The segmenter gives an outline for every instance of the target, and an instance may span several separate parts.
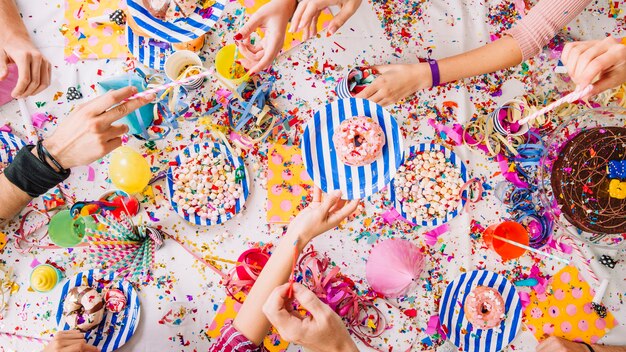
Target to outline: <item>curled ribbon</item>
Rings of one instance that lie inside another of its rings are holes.
[[[330,258],[326,257],[318,258],[316,250],[312,249],[301,257],[298,267],[302,283],[315,293],[321,301],[327,304],[339,315],[345,320],[350,331],[358,338],[369,346],[368,340],[379,336],[387,329],[387,323],[384,314],[372,303],[376,296],[364,296],[359,294],[353,281],[340,273],[339,267],[330,268]]]
[[[390,225],[394,223],[395,221],[399,220],[404,222],[412,226],[417,226],[416,224],[403,217],[393,206],[389,209],[380,215],[381,216],[384,222]]]

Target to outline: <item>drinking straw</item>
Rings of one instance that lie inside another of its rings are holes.
[[[522,244],[497,235],[493,235],[493,238],[495,238],[506,243],[519,247],[542,256],[550,258],[555,260],[560,261],[566,264],[570,264],[570,260],[564,258],[558,257],[553,255]]]

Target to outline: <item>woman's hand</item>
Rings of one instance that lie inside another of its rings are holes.
[[[290,284],[285,284],[276,288],[263,306],[263,311],[270,322],[278,331],[281,337],[290,342],[296,343],[311,351],[318,352],[344,352],[359,351],[350,337],[346,327],[339,316],[328,306],[319,300],[315,294],[299,283],[293,283],[293,298],[288,298],[288,292]],[[292,304],[294,298],[300,305],[311,315],[303,317],[298,311],[293,311]]]
[[[341,191],[337,190],[333,191],[326,195],[325,199],[322,201],[321,191],[315,187],[312,203],[300,212],[291,222],[288,228],[288,233],[295,234],[305,241],[301,245],[303,246],[317,236],[325,232],[338,226],[341,221],[353,213],[356,209],[358,205],[358,200],[346,201],[341,199]]]
[[[270,66],[275,58],[279,53],[283,46],[287,25],[291,16],[294,12],[296,4],[296,0],[272,0],[254,13],[247,22],[234,37],[237,42],[238,48],[245,58],[241,60],[243,65],[251,74],[256,73]],[[257,29],[261,29],[265,32],[262,40],[254,44],[251,43],[251,36]]]
[[[383,106],[391,105],[400,101],[420,90],[432,86],[432,78],[429,65],[426,63],[418,63],[416,64],[397,64],[376,66],[372,67],[379,74],[372,84],[368,86],[355,97],[370,100]]]
[[[356,11],[360,7],[361,0],[302,0],[299,3],[293,15],[289,31],[292,33],[303,31],[303,35],[302,40],[305,41],[317,34],[317,25],[319,17],[322,11],[333,5],[341,7],[337,14],[330,22],[328,26],[328,34],[333,35]]]
[[[564,47],[561,58],[561,60],[566,67],[570,76],[577,86],[577,90],[583,89],[590,84],[593,84],[593,88],[588,96],[592,96],[608,89],[618,86],[626,81],[626,45],[621,44],[620,40],[612,37],[608,37],[602,40],[598,40],[567,43]]]
[[[97,347],[87,344],[84,338],[84,334],[79,331],[75,330],[71,330],[67,331],[61,331],[57,333],[53,339],[45,348],[42,352],[95,352],[99,351]]]

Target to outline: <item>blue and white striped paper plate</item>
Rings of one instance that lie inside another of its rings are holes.
[[[497,352],[503,350],[516,336],[521,326],[522,306],[515,287],[503,276],[496,273],[484,270],[477,270],[464,273],[448,285],[440,303],[439,316],[442,327],[447,334],[447,338],[458,347],[464,351],[471,352]],[[493,288],[500,292],[505,303],[505,310],[506,318],[496,327],[492,329],[475,329],[465,316],[463,306],[468,295],[476,286],[485,286]]]
[[[221,153],[226,155],[232,167],[237,168],[243,165],[244,175],[244,179],[241,181],[243,193],[241,197],[236,201],[235,208],[235,215],[243,210],[245,202],[249,195],[250,182],[244,161],[239,157],[234,157],[226,145],[219,143],[206,143],[202,144],[195,144],[184,149],[180,152],[188,157],[190,154],[190,148],[193,148],[195,152],[199,152],[203,148],[212,148],[214,157]],[[173,166],[168,169],[167,176],[168,193],[170,198],[170,203],[175,211],[183,218],[187,221],[197,225],[209,226],[223,223],[232,218],[234,214],[227,212],[219,217],[215,223],[212,223],[210,219],[203,219],[196,214],[187,214],[179,207],[177,203],[173,201],[174,191]],[[180,166],[181,159],[180,154],[176,157],[176,161]]]
[[[165,43],[170,47],[166,49],[150,44],[150,38],[137,35],[134,33],[130,26],[127,26],[127,38],[129,51],[139,62],[146,66],[156,70],[164,70],[166,59],[172,54],[173,50],[170,43]]]
[[[353,98],[341,100],[328,104],[316,113],[313,118],[309,120],[302,136],[301,147],[303,158],[307,172],[314,182],[322,191],[341,190],[344,199],[359,199],[368,197],[384,188],[392,180],[403,161],[403,138],[396,121],[383,107],[368,100]],[[386,142],[383,148],[381,158],[368,165],[356,167],[343,164],[337,157],[332,137],[335,129],[345,120],[355,116],[367,116],[378,122],[385,134]]]
[[[140,0],[127,0],[129,12],[139,27],[148,35],[160,41],[175,43],[191,41],[199,37],[209,31],[219,19],[225,7],[226,0],[217,0],[211,8],[210,17],[202,13],[208,11],[200,8],[197,8],[194,14],[186,18],[181,18],[171,22],[163,21],[152,16],[143,6]]]
[[[388,188],[388,196],[392,204],[404,218],[415,224],[423,226],[436,226],[447,222],[459,214],[466,202],[467,196],[465,190],[458,207],[452,211],[446,213],[445,218],[432,218],[428,219],[408,218],[406,213],[403,208],[402,200],[396,196],[394,181],[393,180]],[[440,151],[444,153],[446,159],[451,163],[460,169],[460,174],[463,182],[467,182],[467,172],[466,167],[462,160],[451,150],[440,145],[429,143],[423,143],[416,146],[411,146],[406,157],[407,161],[412,159],[418,152],[433,151]]]
[[[133,285],[124,279],[112,284],[118,289],[125,293],[127,301],[127,305],[123,311],[119,313],[115,313],[105,310],[105,314],[103,320],[97,327],[86,333],[85,338],[88,344],[98,347],[101,352],[115,351],[131,339],[138,325],[140,317],[140,303],[138,294]],[[102,279],[106,281],[116,281],[115,273],[111,273],[103,275],[99,275],[93,270],[83,272],[79,273],[69,280],[64,284],[59,302],[56,316],[56,320],[60,330],[70,330],[69,325],[63,320],[63,305],[69,290],[75,287],[84,286],[90,286],[95,288],[100,291],[98,279]]]
[[[17,153],[26,143],[12,133],[4,132],[0,132],[0,164],[10,164]],[[2,171],[2,167],[0,165],[0,171]]]
[[[7,132],[0,132],[0,162],[8,163],[12,162],[13,159],[19,150],[27,144],[14,134]]]

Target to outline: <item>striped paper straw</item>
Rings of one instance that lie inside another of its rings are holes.
[[[548,105],[534,113],[518,121],[519,124],[525,124],[535,120],[536,118],[549,112],[553,110],[561,105],[565,103],[571,103],[580,99],[589,93],[590,93],[593,88],[593,85],[589,85],[582,90],[578,92],[572,92]]]
[[[579,270],[583,269],[590,277],[594,281],[593,286],[597,287],[600,283],[600,281],[594,270],[592,268],[586,255],[585,256],[577,242],[572,237],[562,234],[557,240],[557,244],[565,244],[571,247],[575,257],[580,264],[583,265],[583,268],[578,267]]]
[[[497,235],[493,235],[493,238],[495,238],[499,240],[507,243],[524,249],[539,255],[559,261],[565,263],[566,265],[570,263],[571,262],[567,259],[566,259],[559,257],[553,255],[520,243],[503,237]]]
[[[157,86],[147,90],[139,92],[132,96],[124,100],[124,102],[135,99],[145,97],[151,94],[159,92],[174,87],[186,84],[191,82],[199,78],[204,78],[213,75],[215,70],[214,67],[210,67],[209,69],[196,75],[191,76],[184,79],[170,82],[163,85]]]
[[[47,344],[47,343],[52,340],[48,338],[43,338],[30,336],[22,335],[14,333],[0,331],[0,337],[5,337],[19,340],[23,341],[34,342],[43,344]]]

